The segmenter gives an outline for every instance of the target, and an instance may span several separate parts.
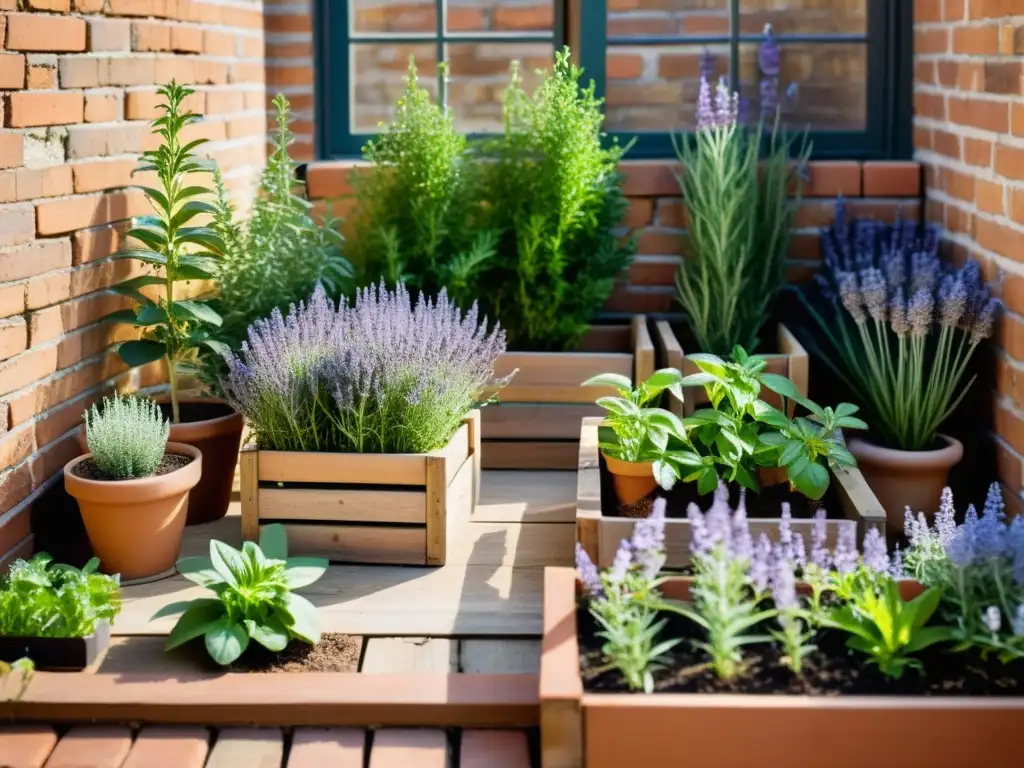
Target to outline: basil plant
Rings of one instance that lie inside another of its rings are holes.
[[[169,650],[202,636],[207,652],[217,664],[229,665],[238,659],[253,640],[272,652],[280,652],[295,639],[314,645],[320,639],[319,620],[314,605],[292,591],[312,584],[322,576],[328,565],[327,559],[306,557],[288,558],[286,533],[283,525],[273,524],[263,528],[258,546],[252,542],[245,542],[241,551],[219,541],[210,541],[210,557],[185,557],[177,562],[178,571],[188,579],[212,591],[215,595],[172,604],[158,611],[153,618],[181,614],[165,645],[165,650]]]

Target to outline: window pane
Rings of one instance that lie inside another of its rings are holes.
[[[552,32],[554,25],[554,9],[553,0],[446,0],[446,30],[455,32],[488,31],[511,33],[536,32]]]
[[[702,70],[714,81],[729,73],[729,48],[727,44],[711,46],[691,45],[663,46],[609,47],[606,62],[606,128],[615,131],[676,131],[692,128],[695,123],[694,117]]]
[[[351,31],[356,34],[409,33],[436,34],[437,21],[435,0],[348,0]]]
[[[867,98],[867,53],[865,44],[812,44],[782,43],[780,76],[777,88],[785,122],[795,128],[809,127],[814,130],[864,130],[866,126]],[[741,47],[741,93],[750,117],[755,117],[760,113],[761,97],[761,76],[758,64],[758,45],[744,43]],[[785,91],[795,85],[797,93],[794,101],[787,100]]]
[[[635,36],[640,37],[674,35],[729,35],[729,0],[607,0],[607,35],[612,36]]]
[[[836,33],[864,35],[867,28],[867,0],[741,0],[740,28],[741,34],[760,34],[767,23],[771,23],[777,34],[825,34]]]
[[[433,43],[367,44],[354,44],[350,45],[352,68],[351,129],[352,133],[376,133],[380,123],[390,120],[394,112],[394,105],[403,92],[410,56],[414,56],[418,68],[421,85],[437,98],[436,59],[436,48]]]
[[[502,128],[502,97],[510,79],[510,67],[513,60],[519,60],[524,89],[532,93],[542,80],[535,70],[550,69],[554,57],[551,43],[449,43],[446,48],[446,56],[449,62],[448,103],[454,114],[457,127],[464,132],[499,132]]]

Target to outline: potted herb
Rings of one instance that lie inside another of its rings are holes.
[[[247,345],[231,359],[223,387],[230,401],[245,415],[254,441],[241,453],[243,537],[255,541],[262,521],[285,520],[292,549],[301,554],[319,554],[344,561],[442,564],[445,559],[447,519],[468,519],[479,489],[478,404],[492,392],[493,365],[504,348],[504,332],[481,321],[474,306],[465,314],[442,292],[437,299],[413,298],[402,285],[392,292],[381,286],[360,290],[353,302],[334,303],[321,288],[285,316],[277,311],[250,326]]]
[[[616,439],[599,444],[607,469],[613,476],[615,490],[621,505],[634,505],[656,488],[655,462],[663,460],[668,449],[670,436],[684,434],[685,428],[676,415],[664,409],[646,405],[669,389],[678,399],[682,397],[682,374],[674,369],[662,369],[633,389],[630,378],[616,374],[603,374],[584,381],[583,386],[613,387],[619,395],[599,397],[596,404],[609,412],[603,423],[609,429]]]
[[[293,591],[316,582],[326,571],[328,560],[316,558],[288,558],[286,529],[280,523],[263,527],[258,544],[247,540],[240,551],[220,541],[210,540],[210,557],[189,557],[178,560],[177,569],[186,578],[211,591],[213,596],[165,606],[153,618],[182,614],[166,640],[165,650],[170,650],[202,636],[207,653],[218,664],[225,666],[237,661],[253,640],[271,652],[281,652],[294,640],[316,645],[320,637],[316,608],[307,600]]]
[[[920,229],[915,222],[905,221],[889,224],[867,220],[847,221],[845,202],[839,200],[833,225],[822,234],[825,270],[818,280],[816,301],[801,292],[820,332],[816,339],[807,338],[816,356],[823,360],[864,406],[871,431],[867,437],[850,440],[849,447],[886,511],[891,526],[899,531],[906,506],[916,510],[935,510],[950,470],[964,454],[961,442],[938,431],[969,390],[974,378],[964,382],[965,372],[978,345],[991,334],[1000,302],[989,295],[976,262],[970,261],[957,270],[943,264],[939,257],[940,229],[933,225]]]
[[[715,57],[706,50],[701,62],[702,77],[696,113],[696,131],[674,142],[682,172],[678,177],[688,221],[682,261],[676,276],[677,299],[686,317],[686,326],[677,330],[667,321],[657,323],[655,334],[665,358],[661,364],[678,366],[687,374],[695,373],[683,363],[684,350],[726,356],[738,345],[749,351],[759,350],[766,341],[777,346],[767,358],[774,372],[794,379],[802,396],[807,394],[807,359],[804,350],[786,327],[768,328],[779,293],[785,285],[791,230],[799,207],[804,173],[811,149],[805,133],[799,143],[787,135],[781,127],[782,105],[779,95],[782,49],[769,24],[757,58],[761,79],[759,101],[746,107],[757,123],[749,128],[739,110],[739,95],[731,92],[724,79],[714,86]],[[678,405],[686,416],[701,404],[698,395]]]
[[[65,489],[78,503],[92,548],[107,571],[119,573],[124,580],[148,579],[173,570],[183,533],[190,490],[198,484],[202,469],[202,454],[193,446],[168,441],[170,426],[156,403],[136,397],[105,398],[101,409],[94,406],[85,413],[85,430],[89,453],[71,461],[64,468]]]
[[[228,349],[213,333],[223,323],[220,316],[208,303],[185,296],[182,283],[214,279],[217,260],[225,248],[222,238],[212,227],[195,223],[196,216],[215,214],[217,209],[203,198],[211,197],[211,189],[196,182],[197,175],[212,172],[213,164],[193,154],[207,139],[188,139],[182,134],[200,118],[182,107],[193,91],[174,82],[157,90],[163,98],[162,115],[153,122],[153,133],[162,140],[156,149],[145,151],[137,171],[154,172],[158,187],[141,187],[153,207],[154,215],[137,218],[125,237],[140,244],[117,253],[113,258],[137,260],[153,267],[157,274],[144,275],[122,283],[112,289],[135,300],[138,307],[114,313],[109,319],[142,328],[142,338],[121,343],[117,352],[130,368],[162,360],[169,383],[169,401],[161,406],[171,421],[170,441],[195,446],[208,459],[189,506],[189,523],[209,522],[225,515],[229,503],[243,424],[242,417],[221,399],[184,397],[180,393],[181,375],[199,373],[199,351],[204,348],[217,354],[226,354]],[[143,292],[148,288],[159,288],[158,294]]]
[[[0,662],[17,664],[18,660],[28,656],[39,669],[83,669],[97,659],[109,642],[109,626],[121,609],[119,578],[98,573],[99,559],[93,558],[80,570],[70,566],[55,564],[47,553],[37,553],[30,561],[16,560],[0,584]]]

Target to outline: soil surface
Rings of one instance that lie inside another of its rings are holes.
[[[192,462],[193,458],[189,456],[166,453],[163,458],[152,474],[146,477],[162,476],[178,470]],[[74,474],[85,479],[100,481],[119,482],[119,480],[102,471],[91,458],[79,463],[73,470]]]
[[[950,653],[951,644],[940,644],[913,656],[923,664],[924,673],[908,667],[900,679],[886,678],[865,655],[846,649],[846,634],[826,630],[818,633],[815,642],[818,647],[806,659],[802,676],[797,677],[783,664],[779,648],[773,644],[750,645],[743,650],[744,669],[736,678],[728,682],[720,680],[707,665],[707,655],[693,647],[692,641],[699,638],[692,623],[674,614],[666,614],[668,624],[659,635],[659,641],[682,637],[682,641],[667,653],[666,668],[655,672],[655,691],[667,693],[731,693],[811,695],[1024,696],[1024,662],[1019,661],[1004,665],[993,657],[985,661],[977,652]],[[581,657],[580,664],[584,687],[587,692],[630,692],[621,675],[616,670],[602,671],[601,638],[597,637],[595,622],[584,606],[577,613]]]
[[[203,401],[196,402],[183,402],[179,404],[180,423],[192,423],[220,418],[233,413],[233,409],[226,403]],[[164,418],[170,420],[172,411],[170,403],[160,403],[159,407]]]
[[[229,668],[233,672],[278,672],[287,673],[310,672],[357,672],[360,659],[362,644],[362,638],[334,633],[324,633],[318,644],[312,646],[300,641],[294,641],[279,654],[267,650],[257,643],[251,642],[243,656]]]

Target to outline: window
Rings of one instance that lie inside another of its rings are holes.
[[[796,95],[783,112],[788,126],[810,128],[817,158],[883,159],[910,157],[912,23],[911,4],[905,0],[320,0],[318,11],[318,138],[321,157],[355,157],[381,121],[388,120],[401,90],[410,54],[415,56],[423,83],[450,106],[460,129],[474,134],[501,130],[501,94],[507,82],[510,62],[519,59],[527,88],[535,84],[534,69],[549,67],[553,49],[571,41],[579,60],[606,100],[607,131],[624,142],[636,138],[630,157],[673,157],[670,132],[691,129],[702,70],[728,79],[755,115],[760,101],[759,47],[770,22],[782,46],[779,91],[795,86]],[[448,82],[439,79],[437,61],[448,63]]]

